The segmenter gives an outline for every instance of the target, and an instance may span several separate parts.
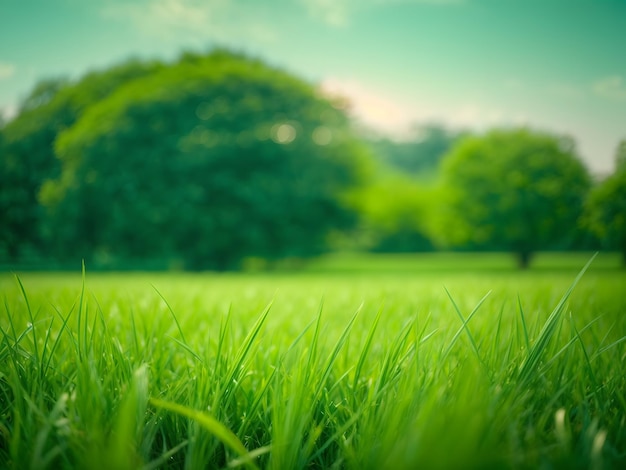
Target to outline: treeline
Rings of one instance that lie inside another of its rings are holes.
[[[547,249],[586,249],[601,246],[626,251],[625,147],[618,150],[616,173],[603,182],[593,182],[577,155],[571,140],[525,129],[495,130],[482,136],[454,133],[436,125],[417,128],[413,139],[402,143],[365,136],[350,123],[343,99],[325,96],[313,85],[257,60],[222,49],[205,54],[186,53],[173,63],[133,61],[86,75],[77,81],[49,80],[39,83],[23,101],[16,116],[0,128],[0,264],[16,267],[37,260],[39,267],[70,267],[84,259],[93,269],[237,269],[251,260],[270,266],[286,259],[302,259],[332,250],[421,251],[441,249],[506,250],[516,253],[524,267],[535,251]]]

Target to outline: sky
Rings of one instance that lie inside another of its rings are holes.
[[[18,105],[40,79],[59,77],[75,79],[92,70],[101,69],[131,58],[173,60],[184,50],[201,52],[217,46],[229,47],[259,58],[320,86],[327,93],[349,98],[353,115],[365,125],[398,138],[406,138],[415,125],[436,123],[455,129],[466,129],[481,132],[494,127],[525,126],[574,137],[579,153],[592,172],[603,175],[613,170],[615,151],[620,140],[626,138],[626,0],[0,0],[0,111],[5,118],[13,116]]]

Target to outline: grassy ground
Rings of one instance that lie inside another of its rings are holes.
[[[83,282],[80,273],[1,275],[0,286],[4,304],[0,325],[0,468],[216,468],[241,466],[278,469],[295,468],[622,468],[626,463],[626,273],[618,269],[619,258],[607,254],[597,258],[568,297],[567,291],[589,256],[541,255],[531,271],[516,272],[513,260],[505,256],[429,255],[406,257],[335,256],[311,262],[302,271],[237,274],[87,274]]]

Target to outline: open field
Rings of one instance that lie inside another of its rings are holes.
[[[599,255],[568,297],[568,290],[590,255],[539,255],[532,270],[516,272],[513,259],[500,255],[426,255],[411,257],[334,256],[309,263],[302,271],[236,274],[86,273],[30,273],[0,276],[2,303],[0,342],[0,468],[216,468],[240,466],[279,469],[302,468],[539,468],[623,468],[626,462],[626,276],[615,255]]]

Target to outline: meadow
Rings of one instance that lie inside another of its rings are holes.
[[[87,272],[1,274],[0,355],[0,468],[78,468],[137,469],[175,468],[362,469],[457,468],[626,468],[626,272],[613,254],[599,254],[581,274],[592,254],[541,254],[529,270],[517,271],[514,260],[504,255],[438,254],[409,256],[328,256],[298,269],[225,274],[205,273],[101,273]]]

